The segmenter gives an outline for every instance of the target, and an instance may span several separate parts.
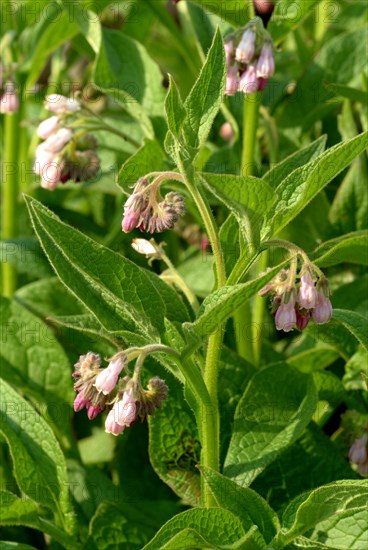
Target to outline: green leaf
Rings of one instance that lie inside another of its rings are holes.
[[[122,166],[119,172],[117,180],[118,183],[125,193],[130,194],[132,193],[132,188],[138,179],[153,171],[161,171],[165,168],[164,161],[164,154],[160,146],[157,141],[146,139],[143,144]]]
[[[317,401],[317,393],[311,376],[301,373],[284,363],[276,363],[256,373],[249,383],[237,408],[235,415],[233,433],[225,463],[224,474],[235,480],[239,485],[246,486],[250,484],[262,470],[276,458],[284,448],[291,444],[300,436],[312,417]]]
[[[328,483],[337,479],[356,478],[357,476],[351,468],[339,449],[314,422],[311,422],[302,435],[295,443],[283,451],[281,455],[261,473],[259,477],[252,483],[252,488],[263,496],[275,510],[279,511],[284,509],[289,504],[291,499],[306,491],[311,490],[321,485]]]
[[[349,99],[352,101],[360,102],[365,106],[368,102],[368,93],[359,89],[351,87],[344,85],[332,83],[325,84],[329,90],[333,92],[336,96],[340,96]]]
[[[226,272],[228,276],[234,267],[236,262],[240,255],[239,232],[239,227],[236,219],[234,215],[230,214],[220,228],[219,235],[220,240],[225,262]]]
[[[266,214],[263,229],[263,238],[268,238],[272,233],[277,233],[284,227],[336,176],[357,156],[368,146],[368,132],[365,132],[350,140],[340,143],[329,149],[323,154],[301,167],[292,172],[276,189],[276,193],[278,197],[278,206],[276,213]],[[272,230],[268,229],[271,225]]]
[[[35,84],[51,53],[60,46],[78,34],[79,30],[78,26],[75,21],[71,18],[67,10],[61,9],[59,5],[55,2],[50,2],[46,9],[42,10],[40,18],[37,24],[32,29],[30,35],[31,42],[28,48],[26,46],[24,51],[31,53],[29,57],[21,68],[22,72],[28,72],[27,85],[28,90]],[[32,39],[37,41],[32,43]]]
[[[283,543],[288,542],[300,535],[308,532],[308,537],[315,541],[330,544],[334,547],[347,549],[358,550],[365,548],[366,536],[366,506],[368,495],[368,482],[363,480],[340,480],[321,487],[309,493],[301,495],[292,501],[286,509],[283,516],[283,529],[275,539]]]
[[[356,231],[331,240],[324,243],[315,250],[312,256],[312,260],[320,267],[328,267],[342,263],[348,262],[363,265],[368,265],[368,231]]]
[[[38,524],[39,507],[33,500],[26,498],[20,498],[10,492],[2,490],[0,492],[0,525],[33,525]]]
[[[27,544],[20,543],[7,541],[2,541],[1,539],[0,543],[0,547],[4,550],[36,550],[35,547],[31,546]]]
[[[68,494],[68,481],[64,457],[52,431],[48,425],[25,400],[18,395],[5,381],[0,380],[0,400],[2,408],[0,419],[0,430],[3,434],[9,446],[12,457],[15,477],[22,492],[31,498],[54,511],[59,521],[69,534],[74,528],[74,518]]]
[[[40,278],[50,276],[52,271],[46,260],[38,243],[35,239],[31,238],[27,239],[20,239],[4,240],[0,242],[0,262],[6,262],[14,266],[19,273],[26,273],[28,276]]]
[[[209,508],[205,509],[197,508],[177,515],[166,523],[158,532],[155,536],[142,550],[185,550],[192,547],[199,548],[211,548],[215,550],[219,549],[248,548],[248,546],[239,546],[235,544],[244,537],[245,533],[241,523],[238,518],[228,511],[220,508]],[[252,547],[257,550],[257,547]]]
[[[339,355],[337,351],[331,347],[326,345],[319,345],[291,356],[287,359],[287,363],[292,366],[305,373],[309,373],[323,369],[331,364],[338,359]]]
[[[203,8],[204,8],[228,22],[236,26],[243,26],[249,21],[249,13],[247,4],[249,4],[251,0],[245,0],[240,5],[237,0],[226,0],[226,5],[224,5],[223,0],[214,0],[210,2],[205,2],[202,0],[191,0],[193,3],[198,4]]]
[[[324,135],[315,141],[285,158],[284,160],[271,167],[269,171],[265,173],[262,179],[265,181],[274,189],[292,172],[320,155],[324,152],[326,143],[326,136]]]
[[[70,365],[63,349],[58,342],[54,333],[42,320],[35,316],[18,303],[1,297],[0,302],[0,316],[5,337],[2,342],[0,356],[3,363],[2,376],[8,382],[28,396],[34,399],[36,407],[40,408],[41,414],[49,419],[64,436],[71,437],[70,430],[71,404],[74,397]]]
[[[361,346],[353,356],[348,361],[345,366],[345,374],[343,378],[343,383],[346,390],[361,390],[366,391],[367,387],[366,381],[368,378],[368,351]]]
[[[123,331],[137,332],[149,340],[158,339],[158,329],[162,328],[166,309],[163,300],[144,271],[125,258],[96,243],[89,238],[62,222],[46,208],[33,199],[28,198],[27,203],[34,227],[46,254],[56,273],[67,288],[74,294],[108,331]]]
[[[147,53],[144,47],[124,34],[115,30],[103,28],[102,33],[102,44],[96,62],[94,74],[94,82],[103,90],[112,92],[116,90],[125,95],[128,103],[132,98],[139,103],[150,117],[163,116],[164,90],[162,84],[162,78],[159,68]]]
[[[233,314],[235,310],[241,306],[279,272],[281,267],[278,265],[265,274],[247,283],[224,287],[214,292],[204,300],[198,312],[197,320],[192,324],[187,323],[184,325],[190,332],[194,331],[201,337],[206,337],[217,330],[217,328]]]
[[[207,56],[206,61],[201,70],[200,74],[184,104],[187,114],[184,126],[184,132],[188,145],[195,148],[199,147],[206,139],[212,126],[212,124],[221,104],[225,84],[226,72],[225,54],[221,35],[219,30],[217,30],[210,49]]]
[[[118,548],[123,548],[127,550],[140,550],[149,538],[138,524],[128,520],[120,509],[112,503],[102,503],[97,509],[95,514],[91,520],[89,530],[89,537],[85,547],[89,547],[93,545],[100,550],[115,550]]]
[[[206,484],[215,498],[219,507],[225,508],[237,516],[242,521],[244,529],[247,531],[253,524],[257,525],[266,543],[269,543],[279,529],[280,525],[277,515],[263,498],[250,488],[245,488],[241,487],[231,480],[210,468],[201,466],[200,469],[205,479]]]
[[[303,0],[296,0],[291,5],[289,0],[278,0],[268,28],[274,42],[279,43],[285,36],[299,25],[319,3],[321,0],[309,0],[306,2]]]
[[[233,175],[204,173],[203,177],[211,192],[222,202],[226,205],[236,218],[247,240],[255,246],[259,245],[260,235],[259,237],[260,229],[266,213],[270,211],[276,202],[276,195],[268,183],[258,178],[250,176],[245,177]]]
[[[169,397],[162,408],[157,410],[154,416],[149,418],[149,451],[151,464],[162,480],[187,504],[194,506],[200,505],[200,477],[196,466],[200,460],[200,443],[198,439],[196,424],[193,415],[184,401],[181,388],[171,383]]]
[[[357,339],[363,346],[368,351],[368,321],[366,317],[357,312],[339,309],[334,309],[333,314],[333,319],[336,320],[347,328]]]
[[[168,125],[169,129],[175,138],[179,138],[186,116],[186,111],[181,99],[179,91],[176,84],[174,80],[170,74],[169,79],[169,89],[166,98],[165,103],[165,107]]]

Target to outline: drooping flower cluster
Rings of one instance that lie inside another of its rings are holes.
[[[142,387],[136,377],[127,375],[118,379],[129,361],[129,353],[119,353],[111,359],[106,368],[101,368],[101,360],[99,355],[89,352],[85,355],[80,357],[79,361],[75,364],[75,370],[73,374],[75,381],[74,388],[77,393],[74,403],[74,409],[77,413],[86,407],[88,416],[91,421],[100,413],[109,410],[105,423],[105,431],[114,435],[119,435],[125,428],[133,425],[137,420],[144,421],[147,415],[153,415],[156,409],[160,407],[167,394],[167,387],[161,378],[154,377],[149,380],[146,391]]]
[[[268,79],[275,73],[274,48],[272,40],[268,32],[264,29],[262,21],[259,17],[255,17],[243,29],[226,37],[224,45],[225,49],[227,68],[227,73],[225,93],[230,96],[237,92],[241,92],[245,94],[251,94],[264,89]]]
[[[272,305],[271,310],[275,320],[276,329],[288,332],[297,328],[301,331],[305,329],[308,324],[311,316],[316,324],[324,324],[330,321],[332,314],[332,306],[329,297],[329,287],[327,279],[321,275],[317,278],[314,274],[314,267],[311,263],[303,266],[300,273],[300,281],[297,285],[295,279],[288,270],[281,270],[274,279],[259,291],[260,296],[272,295]]]
[[[41,186],[52,191],[60,183],[64,183],[70,180],[77,182],[89,180],[97,174],[100,164],[99,158],[95,151],[97,146],[97,142],[93,135],[83,132],[76,132],[69,124],[74,121],[82,107],[78,100],[57,94],[53,94],[46,97],[45,108],[55,114],[39,124],[37,134],[44,141],[37,147],[34,168],[34,172],[41,177]]]
[[[19,111],[19,100],[18,95],[15,84],[13,80],[9,80],[3,81],[3,68],[0,64],[0,114],[13,114]]]
[[[172,228],[176,221],[185,214],[185,205],[183,197],[178,192],[168,192],[163,199],[159,192],[159,188],[162,178],[158,177],[152,183],[146,176],[139,179],[132,193],[124,205],[124,214],[122,222],[122,230],[127,233],[137,228],[150,233],[159,232]]]

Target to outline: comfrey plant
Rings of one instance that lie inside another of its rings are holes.
[[[30,94],[18,93],[19,111],[1,116],[7,136],[4,145],[7,168],[15,166],[16,155],[31,174],[19,195],[20,175],[6,170],[2,200],[6,213],[4,226],[1,313],[5,320],[0,419],[3,483],[0,506],[4,548],[14,547],[14,540],[41,548],[162,550],[166,549],[359,550],[366,547],[367,453],[368,416],[366,308],[362,298],[366,285],[366,189],[361,184],[366,173],[365,86],[362,76],[366,33],[359,26],[364,14],[360,6],[342,2],[339,23],[326,26],[315,2],[295,2],[296,16],[291,19],[289,2],[259,1],[233,11],[234,2],[142,2],[145,24],[101,2],[90,2],[88,17],[77,1],[72,22],[65,2],[52,2],[35,27],[24,25],[16,13],[11,19],[14,52],[20,52],[9,80]],[[56,192],[48,193],[33,185],[32,164],[42,187]],[[53,77],[65,95],[51,94]],[[66,83],[72,74],[78,76],[68,89]],[[26,206],[33,226],[27,226]]]

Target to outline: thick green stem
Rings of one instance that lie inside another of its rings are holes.
[[[209,395],[210,401],[208,404],[203,404],[201,414],[201,423],[200,430],[202,442],[202,446],[201,463],[218,471],[220,462],[220,424],[217,393],[218,391],[218,372],[222,341],[222,328],[220,325],[216,332],[209,337],[206,357],[204,379]],[[226,274],[222,251],[216,224],[211,211],[205,199],[202,195],[200,191],[189,179],[185,169],[184,165],[181,161],[179,167],[186,185],[192,196],[200,213],[206,229],[211,245],[215,260],[216,274],[216,283],[218,289],[226,284]],[[202,481],[202,501],[204,506],[211,507],[216,506],[216,502],[213,496]]]
[[[254,174],[255,170],[255,158],[256,136],[257,126],[262,95],[261,91],[254,94],[246,94],[244,99],[243,122],[243,138],[240,174],[244,176],[248,176]],[[235,311],[234,318],[235,332],[238,352],[240,356],[253,363],[255,362],[254,351],[252,343],[253,335],[250,339],[244,325],[249,319],[249,305],[247,304]],[[248,242],[244,245],[249,247],[249,256],[254,257],[255,252],[251,229],[251,225],[248,224],[247,238]]]
[[[253,350],[254,362],[257,366],[260,363],[263,323],[265,311],[265,300],[257,294],[254,298],[254,311],[252,323],[252,332]],[[265,272],[267,267],[269,259],[269,255],[268,251],[265,251],[260,259],[258,264],[259,272]]]
[[[4,153],[2,195],[2,224],[1,229],[2,239],[14,239],[17,235],[17,207],[18,185],[20,167],[19,154],[19,126],[20,112],[9,115],[4,115]],[[11,264],[5,261],[2,265],[2,289],[3,295],[8,297],[12,296],[16,288],[16,270]]]

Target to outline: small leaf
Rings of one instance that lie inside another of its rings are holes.
[[[363,346],[368,351],[368,321],[366,317],[357,312],[339,309],[334,309],[333,314],[333,319],[336,320],[347,328],[357,339]]]
[[[193,548],[211,548],[215,550],[240,548],[247,549],[249,546],[239,546],[235,544],[245,536],[245,532],[239,519],[234,515],[228,511],[220,508],[196,508],[177,515],[166,523],[158,532],[155,536],[142,550],[175,550]],[[253,546],[254,550],[258,550],[257,547]]]
[[[254,246],[258,246],[260,238],[259,233],[266,213],[270,211],[274,205],[277,199],[276,195],[268,183],[258,178],[250,176],[245,177],[233,175],[204,173],[203,177],[211,192],[229,208],[236,218],[248,242]]]
[[[33,238],[29,238],[25,239],[20,239],[4,240],[0,241],[0,262],[8,262],[9,264],[14,266],[19,273],[25,273],[29,276],[38,278],[47,277],[52,275],[52,271],[37,241]]]
[[[165,107],[167,118],[168,126],[175,138],[179,138],[184,122],[186,115],[186,111],[181,99],[179,91],[175,82],[170,74],[169,81],[169,89],[166,98],[165,103]]]
[[[119,172],[117,182],[126,194],[132,194],[132,188],[138,179],[153,171],[161,171],[165,168],[164,161],[164,154],[160,146],[157,141],[146,139],[143,144],[122,166]]]
[[[221,34],[217,29],[213,42],[199,76],[192,89],[185,101],[184,106],[187,112],[187,116],[184,127],[184,131],[188,145],[195,148],[200,146],[206,139],[212,126],[212,124],[221,104],[225,82],[226,73],[225,54]]]
[[[365,106],[368,102],[368,93],[359,89],[340,84],[333,83],[329,83],[325,85],[329,90],[333,92],[336,96],[340,96],[363,104]]]
[[[284,363],[276,363],[256,373],[249,383],[237,408],[235,415],[233,433],[225,463],[224,471],[225,475],[235,480],[239,485],[248,486],[264,468],[274,460],[280,453],[284,449],[298,438],[312,418],[317,402],[317,393],[311,376],[303,374]]]
[[[321,0],[309,0],[306,2],[303,0],[295,0],[291,6],[289,0],[278,0],[275,6],[275,10],[269,25],[268,30],[270,32],[274,42],[279,43],[285,36],[299,25],[319,3]]]
[[[368,265],[368,231],[356,231],[331,240],[324,243],[315,250],[313,254],[312,259],[319,267],[327,267],[346,262],[363,265]]]

